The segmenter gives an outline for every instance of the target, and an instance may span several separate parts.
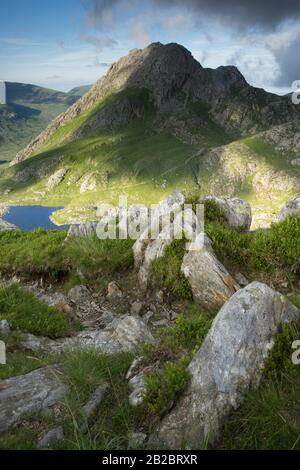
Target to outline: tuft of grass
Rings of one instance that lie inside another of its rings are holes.
[[[185,245],[186,241],[184,240],[175,240],[166,248],[165,255],[153,261],[150,269],[152,282],[154,286],[158,286],[165,285],[174,295],[187,299],[192,299],[192,292],[188,282],[181,271],[182,262],[185,252]]]
[[[189,358],[183,357],[177,363],[167,362],[163,365],[164,366],[155,372],[146,376],[146,384],[145,405],[149,410],[152,413],[161,417],[168,411],[180,394],[186,387],[190,378],[190,374],[187,368],[189,362]]]
[[[213,242],[213,246],[218,256],[224,264],[231,268],[242,271],[254,276],[260,275],[268,277],[273,284],[277,277],[290,283],[292,279],[297,277],[300,271],[300,215],[289,217],[285,220],[279,223],[273,224],[269,230],[258,230],[254,232],[246,233],[242,233],[234,229],[220,225],[215,223],[206,225],[206,230]]]
[[[49,307],[43,302],[36,298],[33,294],[26,291],[16,284],[0,285],[0,319],[6,319],[11,324],[13,328],[29,332],[33,334],[45,336],[52,338],[56,338],[64,336],[70,331],[70,323],[66,315],[56,310],[55,308]]]
[[[119,239],[111,240],[112,239],[101,240],[96,235],[88,237],[77,237],[67,242],[65,248],[65,252],[71,266],[74,271],[80,270],[87,278],[93,279],[97,276],[110,276],[117,271],[124,271],[132,267],[134,261],[132,248],[134,241],[129,239],[123,240]]]
[[[268,361],[260,387],[256,390],[251,390],[246,397],[241,407],[231,415],[224,429],[224,435],[220,447],[227,449],[255,449],[259,450],[300,449],[300,408],[299,404],[300,380],[300,368],[292,363],[292,344],[295,339],[299,339],[299,325],[283,325],[281,331],[277,334],[274,347],[269,355]]]

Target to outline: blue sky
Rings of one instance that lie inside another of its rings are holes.
[[[251,15],[247,15],[247,10],[235,9],[232,21],[226,10],[221,13],[217,0],[189,0],[185,2],[178,0],[151,0],[142,2],[134,0],[0,0],[0,79],[36,84],[62,90],[68,90],[75,86],[92,83],[105,73],[111,63],[134,47],[144,47],[151,42],[177,42],[186,46],[203,66],[210,67],[233,64],[237,66],[251,84],[280,93],[290,91],[291,79],[300,79],[297,75],[299,58],[294,58],[293,51],[299,51],[300,37],[299,17],[300,11],[287,7],[293,0],[273,0],[274,16],[270,19],[262,8],[263,1],[245,1],[245,9],[251,8]],[[239,0],[228,0],[229,9]],[[252,13],[257,6],[257,16]],[[222,6],[227,3],[223,0]]]

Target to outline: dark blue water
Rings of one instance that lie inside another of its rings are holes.
[[[62,207],[55,207],[33,206],[10,206],[9,212],[3,217],[3,219],[15,225],[19,228],[26,231],[30,231],[38,228],[49,229],[66,229],[70,226],[66,225],[62,226],[58,226],[51,222],[50,216],[54,211],[64,208]]]

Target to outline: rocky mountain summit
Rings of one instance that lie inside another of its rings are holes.
[[[22,151],[18,154],[14,163],[21,161],[42,148],[57,130],[75,118],[93,109],[102,99],[111,94],[129,88],[149,90],[155,108],[165,117],[169,117],[163,127],[175,128],[185,118],[184,114],[189,102],[199,104],[216,125],[233,136],[237,136],[256,133],[273,125],[279,124],[299,117],[298,110],[287,97],[280,97],[250,86],[235,66],[221,66],[215,70],[203,68],[184,47],[177,44],[168,44],[154,43],[142,50],[135,49],[112,65],[106,75],[100,79],[85,96],[50,124],[48,128]],[[137,102],[136,109],[129,97],[121,98],[119,102],[110,104],[103,110],[93,113],[88,123],[84,123],[74,134],[68,137],[72,139],[92,135],[108,127],[107,115],[113,112],[112,107],[117,109],[116,115],[121,113],[121,120],[111,123],[116,128],[129,122],[134,116],[143,114],[143,110]],[[201,134],[201,118],[193,122],[187,123],[188,127],[199,125]]]

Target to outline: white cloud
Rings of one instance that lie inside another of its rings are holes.
[[[169,30],[174,31],[178,30],[178,28],[182,29],[187,27],[188,23],[186,16],[178,14],[178,15],[169,16],[166,18],[165,19],[163,23],[166,29],[167,28]]]
[[[140,47],[144,47],[151,43],[151,38],[147,31],[145,30],[145,26],[143,21],[142,20],[139,20],[135,21],[132,27],[132,34],[134,39]]]

